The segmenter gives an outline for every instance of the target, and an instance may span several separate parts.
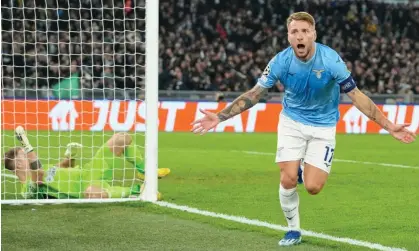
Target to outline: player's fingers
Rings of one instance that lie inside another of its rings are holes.
[[[409,134],[408,136],[408,140],[410,144],[411,143],[415,141],[415,137]]]
[[[200,123],[198,124],[193,125],[192,129],[190,130],[193,131],[197,129],[197,128],[202,126],[202,124]]]
[[[201,119],[194,121],[189,125],[195,125],[201,122]]]
[[[22,134],[25,133],[25,129],[21,126],[17,126],[15,129],[15,132],[18,133]]]
[[[396,126],[396,130],[394,131],[406,131],[407,130],[406,127],[407,127],[411,124],[399,124],[397,125]]]
[[[405,134],[409,135],[413,138],[416,138],[416,134],[413,132],[405,128],[402,129],[402,130]]]
[[[403,143],[409,144],[413,142],[414,141],[410,138],[405,138],[407,139],[403,139]]]
[[[201,125],[201,123],[197,123],[192,126],[193,129]]]
[[[203,121],[203,118],[196,120],[191,123],[191,125],[194,125]]]
[[[193,133],[198,134],[196,133],[200,133],[203,129],[204,131],[204,127],[200,126],[196,128],[193,130]]]
[[[201,133],[201,135],[203,135],[209,131],[206,129],[204,129]]]
[[[396,137],[397,140],[403,143],[406,143],[407,140],[406,135],[401,135],[403,136]]]
[[[200,112],[206,115],[211,115],[211,112],[201,109],[200,108]]]
[[[195,129],[194,134],[200,134],[204,129],[205,128],[200,128],[196,130]]]
[[[413,132],[406,129],[407,133],[414,139],[416,138],[416,134]]]
[[[405,134],[401,139],[402,142],[405,143],[411,143],[415,140],[414,139],[410,134]]]

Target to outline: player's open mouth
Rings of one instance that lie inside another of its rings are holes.
[[[305,45],[303,44],[297,44],[297,49],[301,50],[305,48]]]

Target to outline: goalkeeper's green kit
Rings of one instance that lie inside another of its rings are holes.
[[[124,157],[115,157],[109,148],[106,143],[98,150],[92,160],[81,167],[77,166],[73,168],[62,168],[55,166],[47,166],[43,168],[45,173],[43,177],[43,185],[34,185],[32,181],[28,181],[26,184],[22,184],[21,194],[26,198],[47,198],[51,197],[56,198],[83,198],[86,190],[89,186],[93,186],[101,188],[108,192],[109,197],[116,198],[126,197],[134,193],[139,193],[140,187],[136,186],[135,188],[125,187],[111,186],[110,183],[113,179],[113,174],[114,168],[120,168],[125,166],[124,159],[136,166],[139,172],[141,167],[143,162],[140,150],[133,146],[127,146]]]

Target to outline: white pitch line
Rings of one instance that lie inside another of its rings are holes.
[[[376,162],[358,161],[354,160],[338,159],[333,159],[333,162],[354,163],[358,164],[371,165],[380,166],[393,167],[400,168],[415,169],[419,169],[419,166],[413,166],[400,164],[382,163]],[[204,153],[208,153],[209,151],[214,152],[214,150],[203,150],[191,149],[187,149],[163,148],[165,149],[161,149],[158,151],[175,152],[182,152],[186,151],[187,152]],[[254,155],[275,156],[275,153],[269,152],[249,151],[245,151],[233,150],[229,152],[240,153],[242,153],[252,155]],[[219,152],[223,152],[225,151],[221,151]]]
[[[353,163],[357,163],[367,165],[375,165],[391,167],[403,168],[418,169],[419,169],[419,166],[412,166],[400,164],[382,163],[358,161],[350,160],[339,159],[335,159],[334,161],[339,162]]]
[[[370,165],[374,165],[391,167],[406,168],[415,169],[419,169],[419,166],[413,166],[398,164],[385,163],[361,161],[352,160],[340,159],[333,159],[333,162],[355,163],[359,164]],[[239,151],[235,150],[231,152],[239,152],[251,155],[258,155],[273,156],[276,154],[267,152],[249,151]]]
[[[186,206],[178,205],[162,201],[155,202],[157,205],[169,208],[175,209],[205,216],[213,217],[236,222],[244,224],[262,227],[283,231],[287,231],[289,229],[287,227],[257,220],[254,220],[243,217],[223,214],[207,211],[202,210]],[[302,234],[306,236],[329,240],[348,244],[350,245],[366,247],[372,249],[386,251],[405,251],[406,249],[402,248],[388,247],[380,244],[357,240],[348,238],[336,237],[321,233],[317,233],[312,231],[306,230],[302,230]],[[247,151],[240,151],[247,154],[274,155],[271,153],[257,152]],[[11,174],[3,173],[2,176],[16,179],[17,177]],[[121,199],[114,202],[123,202],[128,201],[125,199]],[[51,200],[58,203],[53,204],[59,204],[62,202]],[[378,163],[367,162],[372,164],[376,164]],[[31,202],[36,203],[36,199]],[[90,200],[88,202],[96,202]],[[101,199],[100,202],[104,202]]]
[[[257,220],[250,219],[243,217],[229,215],[212,212],[189,207],[187,206],[178,205],[162,201],[154,203],[160,206],[183,211],[200,215],[212,217],[240,223],[255,226],[261,227],[265,227],[271,229],[283,231],[288,231],[287,227]],[[321,233],[317,233],[312,231],[305,230],[301,230],[302,235],[332,241],[348,244],[353,246],[357,246],[366,247],[372,249],[386,251],[405,251],[406,249],[402,248],[390,247],[375,243],[353,239],[333,236]]]

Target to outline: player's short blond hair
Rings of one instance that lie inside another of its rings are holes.
[[[298,12],[291,14],[287,19],[287,27],[288,27],[290,23],[294,20],[301,21],[305,21],[312,25],[314,28],[315,26],[315,20],[313,17],[313,16],[306,12]]]

